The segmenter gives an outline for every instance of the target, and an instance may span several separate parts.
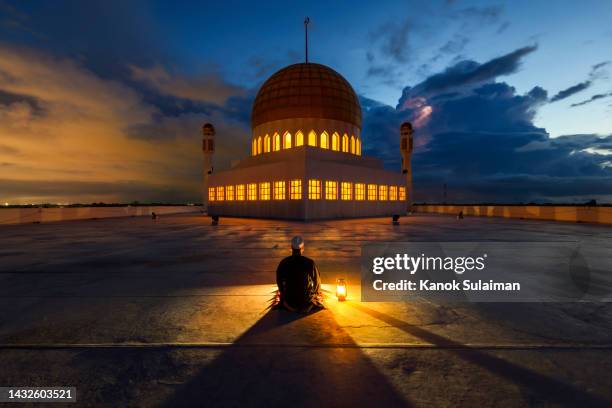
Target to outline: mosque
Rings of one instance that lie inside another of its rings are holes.
[[[215,128],[208,123],[203,126],[203,151],[204,155],[203,206],[209,215],[306,220],[401,215],[405,214],[412,197],[412,176],[410,158],[412,147],[412,126],[405,122],[400,129],[400,148],[402,156],[402,173],[384,170],[382,159],[362,156],[363,142],[361,135],[362,113],[357,95],[347,80],[332,68],[307,61],[280,69],[266,80],[257,94],[252,109],[251,122],[252,132],[250,156],[236,163],[229,170],[214,172],[211,163],[214,152]]]

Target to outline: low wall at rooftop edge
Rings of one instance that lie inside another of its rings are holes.
[[[512,218],[524,219],[545,220],[608,224],[612,224],[612,206],[585,206],[511,205],[415,205],[412,207],[414,212],[423,213],[436,213],[457,215],[461,210],[465,216],[478,216]]]
[[[141,216],[150,216],[152,211],[159,215],[194,212],[200,212],[200,206],[123,206],[121,207],[74,207],[52,208],[0,208],[0,225],[5,224],[16,224],[42,222],[40,223],[60,221],[122,217]]]

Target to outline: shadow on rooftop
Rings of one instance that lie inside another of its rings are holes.
[[[288,404],[294,407],[349,406],[409,406],[412,405],[401,397],[367,357],[357,348],[336,348],[320,347],[321,344],[354,343],[335,321],[330,310],[325,310],[304,316],[272,309],[212,362],[179,388],[163,405],[167,407],[209,405],[224,407],[231,406],[279,406]]]
[[[469,347],[465,345],[388,315],[367,307],[357,302],[346,302],[350,306],[363,313],[371,316],[411,335],[437,346],[444,347],[464,360],[477,365],[500,377],[509,381],[548,402],[553,402],[562,406],[571,406],[608,407],[612,406],[612,402],[596,395],[591,394],[566,382],[541,374],[503,359]]]

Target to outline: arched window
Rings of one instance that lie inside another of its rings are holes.
[[[252,154],[253,156],[257,155],[257,141],[255,137],[252,142]]]
[[[342,138],[342,151],[344,152],[348,152],[349,150],[349,139],[347,134],[344,134]]]
[[[264,152],[266,152],[266,153],[271,151],[271,143],[270,136],[266,134],[264,138]]]
[[[292,136],[289,132],[285,132],[284,137],[284,149],[290,149],[292,146]]]
[[[260,135],[257,140],[257,154],[261,154],[262,152],[262,139]]]
[[[311,130],[308,135],[308,145],[311,146],[316,146],[316,142],[317,136],[313,129]]]
[[[336,132],[334,132],[332,136],[331,146],[332,150],[337,151],[341,150],[340,149],[340,137],[338,133]]]
[[[359,138],[356,138],[356,154],[360,156],[361,156],[361,142]]]
[[[320,138],[320,147],[325,149],[329,149],[329,138],[328,133],[324,131],[321,135]]]
[[[350,153],[355,154],[355,137],[353,136],[351,136],[350,141]]]
[[[281,142],[280,135],[277,133],[275,133],[273,137],[273,151],[277,151],[280,150],[281,146]]]
[[[298,131],[295,136],[295,146],[303,146],[304,142],[304,136],[302,132],[300,131]]]

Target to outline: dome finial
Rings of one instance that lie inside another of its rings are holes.
[[[306,16],[304,21],[305,31],[305,62],[308,63],[308,25],[310,22],[310,20],[308,16]]]

